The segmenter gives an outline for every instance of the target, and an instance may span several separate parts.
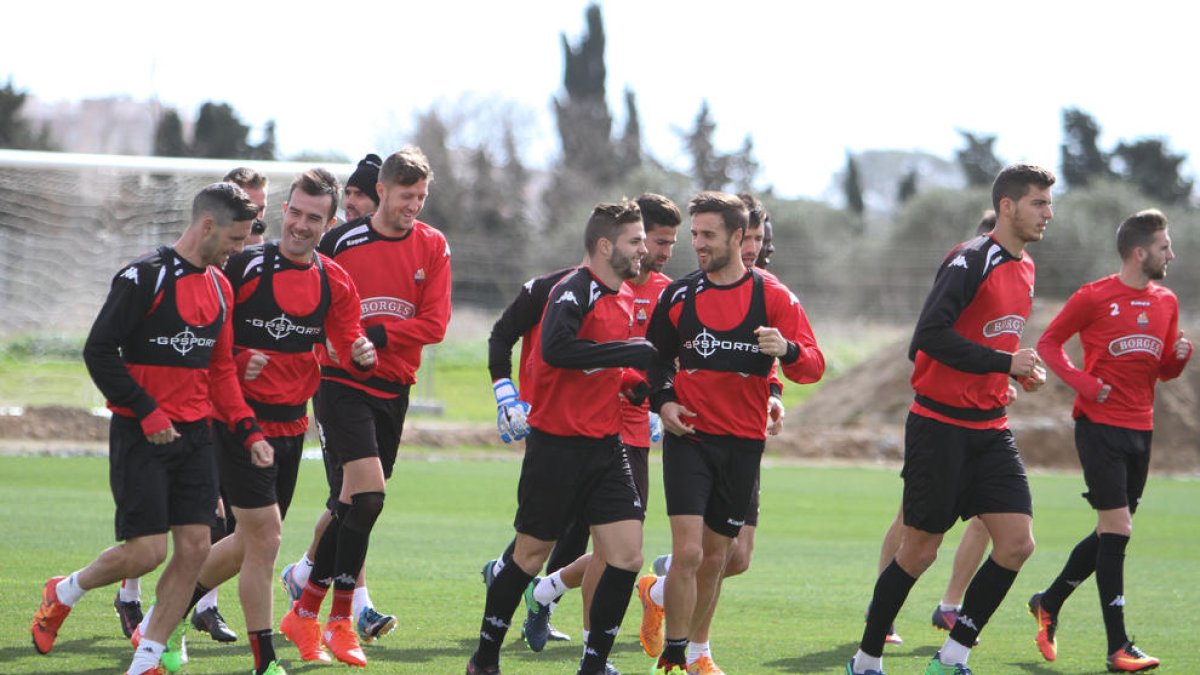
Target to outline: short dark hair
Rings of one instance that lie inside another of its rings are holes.
[[[764,206],[760,200],[753,195],[747,192],[737,193],[737,197],[745,204],[748,211],[748,229],[756,229],[762,226],[769,216]]]
[[[336,213],[339,200],[340,186],[336,177],[326,169],[319,167],[315,167],[300,174],[292,181],[287,199],[290,203],[293,192],[298,188],[305,194],[315,197],[330,196],[330,203],[328,217],[332,218]]]
[[[379,183],[393,183],[405,186],[413,185],[423,179],[433,183],[433,173],[427,157],[417,146],[409,145],[393,153],[384,161],[379,174]]]
[[[995,227],[997,219],[996,210],[988,209],[983,214],[976,230],[976,236],[990,233]]]
[[[1147,209],[1138,212],[1125,219],[1117,229],[1117,249],[1122,260],[1128,259],[1137,247],[1147,248],[1153,240],[1156,231],[1168,229],[1168,222],[1166,217],[1159,209]]]
[[[731,235],[734,231],[747,229],[749,219],[749,212],[744,202],[737,196],[726,193],[714,191],[704,191],[693,197],[689,203],[689,214],[693,216],[702,213],[715,213],[720,215],[727,234]]]
[[[643,223],[647,231],[655,227],[665,227],[676,228],[682,223],[682,215],[677,205],[667,197],[653,193],[642,193],[635,200],[641,211]]]
[[[194,198],[192,208],[192,222],[198,221],[203,213],[208,213],[213,216],[218,226],[223,227],[235,222],[251,221],[258,217],[258,208],[242,188],[234,183],[225,181],[206,186]]]
[[[249,167],[236,167],[228,172],[222,180],[226,182],[231,182],[244,189],[257,188],[265,189],[269,180],[267,176]]]
[[[594,209],[585,227],[584,240],[586,250],[589,255],[593,254],[600,239],[606,239],[612,242],[616,241],[625,224],[642,221],[642,214],[637,202],[627,199],[623,199],[616,203],[600,203]]]
[[[1054,185],[1057,177],[1050,170],[1030,164],[1014,164],[1006,167],[997,175],[992,188],[992,201],[994,210],[1000,212],[1000,203],[1002,199],[1007,197],[1015,203],[1026,195],[1030,186],[1035,185],[1041,188],[1048,188]]]

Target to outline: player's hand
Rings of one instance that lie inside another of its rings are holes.
[[[680,436],[694,433],[696,429],[683,421],[683,417],[695,417],[696,413],[692,412],[677,402],[670,401],[661,405],[660,412],[660,416],[666,430],[675,435]]]
[[[325,344],[326,350],[330,359],[336,364],[340,364],[340,362],[338,354],[332,343],[329,339],[326,339]]]
[[[251,445],[249,449],[252,464],[257,467],[262,468],[270,467],[274,462],[274,451],[272,446],[265,440],[260,440]]]
[[[650,442],[655,443],[661,441],[663,437],[664,430],[661,416],[653,412],[649,412],[649,430]]]
[[[365,336],[361,336],[353,343],[351,357],[354,362],[362,368],[368,370],[376,365],[377,355],[374,344]]]
[[[1033,366],[1032,373],[1027,377],[1022,377],[1018,380],[1025,392],[1033,392],[1037,391],[1046,383],[1047,379],[1046,369],[1040,364]]]
[[[753,332],[757,336],[759,348],[761,352],[773,357],[779,357],[784,356],[787,352],[788,342],[777,328],[762,326],[758,326]]]
[[[1034,368],[1040,364],[1041,360],[1036,351],[1031,348],[1023,348],[1013,354],[1009,373],[1020,377],[1032,377]]]
[[[494,381],[493,387],[497,405],[497,428],[502,441],[506,443],[525,438],[529,432],[527,417],[531,410],[530,404],[519,399],[516,388],[509,377]]]
[[[266,366],[270,359],[267,355],[260,351],[252,349],[249,351],[251,355],[248,360],[243,377],[244,381],[252,381],[258,377]]]
[[[1107,399],[1111,393],[1112,389],[1112,385],[1103,383],[1096,397],[1096,402],[1100,403],[1104,403]]]
[[[781,431],[783,427],[783,420],[785,416],[785,409],[781,400],[778,397],[772,396],[768,400],[768,418],[767,431],[768,435],[773,436],[778,435]]]
[[[182,437],[172,424],[165,428],[152,434],[147,435],[147,439],[153,444],[158,445],[166,445]]]
[[[1017,399],[1019,391],[1015,385],[1010,382],[1008,386],[1008,401],[1010,404]]]
[[[1191,352],[1192,346],[1189,340],[1184,336],[1184,332],[1180,330],[1174,346],[1175,359],[1182,360],[1187,358]]]

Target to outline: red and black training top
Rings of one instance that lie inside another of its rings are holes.
[[[301,435],[307,430],[306,402],[315,392],[321,376],[314,346],[329,340],[338,354],[349,354],[354,342],[364,334],[359,318],[360,306],[359,296],[347,271],[318,253],[309,264],[298,264],[279,254],[276,242],[247,249],[230,258],[224,269],[235,295],[234,317],[235,357],[244,395],[267,435],[274,437]],[[253,381],[242,378],[253,350],[261,352],[270,360]],[[349,374],[366,378],[368,373],[350,361]]]
[[[179,256],[172,248],[165,246],[129,264],[113,278],[110,292],[87,337],[83,355],[89,373],[114,414],[137,419],[147,435],[166,429],[171,422],[197,422],[215,415],[236,422],[235,428],[246,447],[263,438],[239,388],[232,352],[233,334],[231,323],[233,296],[229,282],[216,266],[198,268]]]
[[[322,377],[361,389],[379,398],[394,398],[415,381],[424,345],[440,343],[444,338],[451,312],[451,284],[450,249],[444,235],[420,220],[402,237],[390,237],[379,233],[371,224],[371,215],[338,226],[325,233],[318,250],[343,267],[353,280],[361,300],[361,318],[366,334],[377,348],[377,364],[374,374],[362,382],[320,350]]]
[[[632,292],[633,313],[632,333],[634,337],[645,337],[649,326],[649,322],[663,290],[672,282],[670,278],[658,272],[651,271],[645,284],[637,285],[630,280],[624,284]],[[649,436],[649,417],[650,403],[648,399],[638,406],[634,406],[623,398],[621,404],[623,420],[621,435],[623,441],[631,446],[648,447],[650,443]]]
[[[957,245],[944,259],[919,317],[909,349],[909,358],[915,362],[911,380],[916,396],[911,409],[914,413],[950,424],[977,429],[1000,429],[1007,427],[1006,406],[1009,402],[1009,373],[1013,353],[1017,351],[1032,305],[1035,271],[1034,263],[1026,251],[1021,257],[1013,256],[988,234]]]
[[[548,298],[554,286],[577,267],[568,267],[529,280],[523,285],[516,298],[507,306],[493,326],[488,342],[488,366],[492,381],[512,377],[512,349],[518,340],[523,341],[518,365],[520,394],[521,399],[533,405],[533,376],[530,361]]]
[[[646,341],[631,341],[632,297],[623,283],[621,291],[615,291],[598,280],[587,267],[581,267],[563,278],[550,292],[535,350],[531,356],[534,372],[533,405],[529,420],[531,426],[543,432],[556,435],[601,438],[618,435],[621,429],[619,398],[623,369],[628,368],[647,369],[654,357],[654,348]]]
[[[1049,367],[1077,392],[1073,412],[1074,418],[1086,417],[1093,422],[1139,430],[1151,430],[1153,426],[1153,405],[1157,379],[1168,380],[1179,376],[1191,355],[1191,349],[1183,359],[1176,358],[1174,346],[1178,336],[1178,300],[1171,290],[1151,281],[1145,288],[1133,288],[1122,283],[1118,275],[1111,275],[1084,285],[1075,292],[1047,328],[1038,342],[1038,351]],[[1063,350],[1063,345],[1074,333],[1079,333],[1084,353],[1084,369],[1078,370]],[[1112,387],[1104,403],[1097,402],[1096,398],[1105,383]]]
[[[700,432],[750,439],[766,439],[769,380],[776,359],[760,352],[754,331],[758,326],[776,327],[790,343],[786,354],[779,359],[785,376],[799,384],[819,381],[826,365],[799,300],[775,278],[751,269],[737,281],[725,286],[714,284],[699,270],[668,285],[659,301],[647,335],[658,349],[658,357],[650,373],[653,406],[656,411],[667,401],[676,401],[697,415],[687,421]],[[676,373],[675,358],[679,359],[679,369]]]

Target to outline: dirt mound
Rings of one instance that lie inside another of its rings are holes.
[[[825,385],[799,408],[788,412],[784,433],[769,442],[771,448],[782,453],[813,458],[858,457],[864,459],[898,461],[903,457],[903,423],[913,395],[909,384],[912,368],[905,339],[881,349],[878,353]],[[1052,373],[1045,388],[1033,394],[1022,393],[1009,408],[1010,422],[1025,461],[1030,466],[1072,469],[1078,468],[1071,415],[1074,392]],[[1197,364],[1191,364],[1180,378],[1157,386],[1152,465],[1155,472],[1200,473],[1200,376],[1196,372]],[[1061,305],[1057,304],[1036,305],[1025,335],[1040,336]],[[1067,352],[1076,364],[1082,363],[1081,349],[1076,337],[1067,344]],[[1032,344],[1028,336],[1023,343]]]

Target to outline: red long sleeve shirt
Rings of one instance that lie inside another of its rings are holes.
[[[637,285],[627,280],[624,285],[632,292],[633,313],[632,336],[637,337],[645,337],[649,326],[649,320],[653,314],[662,291],[671,283],[671,279],[665,275],[651,271],[645,284]],[[621,436],[624,442],[632,446],[643,447],[649,446],[649,416],[650,404],[648,399],[639,406],[634,406],[622,398],[620,403],[623,422]]]

